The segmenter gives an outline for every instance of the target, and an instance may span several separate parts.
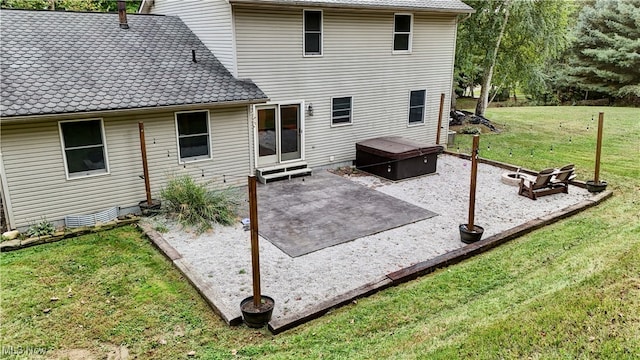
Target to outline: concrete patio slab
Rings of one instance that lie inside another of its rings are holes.
[[[259,222],[259,234],[291,257],[298,257],[328,247],[432,217],[437,215],[430,211],[385,194],[336,175],[323,171],[311,177],[300,178],[261,185],[258,190]]]

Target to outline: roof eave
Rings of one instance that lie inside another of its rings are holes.
[[[269,1],[269,2],[254,0],[226,0],[232,5],[249,5],[271,7],[303,7],[308,8],[317,7],[328,8],[351,9],[380,10],[405,11],[410,11],[433,12],[455,14],[469,14],[477,12],[474,8],[462,9],[440,8],[424,8],[414,7],[392,6],[383,5],[379,6],[351,4],[342,4],[318,2],[316,3],[310,3],[302,1],[291,2]]]
[[[98,117],[113,115],[121,115],[138,113],[159,112],[174,111],[193,110],[207,108],[217,108],[259,104],[267,102],[271,99],[264,98],[257,99],[234,101],[218,102],[170,105],[146,107],[88,111],[26,115],[4,116],[0,117],[0,123],[5,124],[19,122],[39,120],[47,120],[72,117],[75,118]]]

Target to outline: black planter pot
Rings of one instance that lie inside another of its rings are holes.
[[[253,296],[248,297],[241,301],[240,305],[244,323],[249,327],[254,328],[260,328],[267,324],[271,319],[275,301],[270,297],[262,295],[261,298],[261,304],[257,309],[253,303]]]
[[[484,228],[476,225],[475,224],[472,231],[468,230],[467,224],[459,224],[459,228],[461,240],[464,243],[469,244],[480,240],[484,232]]]
[[[592,180],[588,180],[590,181],[586,181],[586,186],[588,191],[592,193],[597,193],[601,192],[605,190],[607,186],[607,182],[603,181],[601,181],[597,183]]]
[[[152,199],[151,204],[146,201],[141,201],[139,204],[140,209],[143,215],[151,215],[158,212],[160,210],[161,206],[161,201],[156,199]]]

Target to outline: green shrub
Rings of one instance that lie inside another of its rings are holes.
[[[207,184],[197,184],[193,178],[185,174],[184,176],[176,177],[170,179],[167,185],[161,192],[161,197],[163,201],[163,211],[170,216],[175,218],[185,227],[196,227],[199,232],[203,232],[211,228],[213,223],[219,223],[225,225],[229,225],[236,221],[239,202],[239,194],[230,188],[222,190],[211,190],[207,189]]]
[[[169,229],[166,225],[162,224],[157,224],[156,226],[155,224],[154,230],[160,233],[166,233],[170,230]]]
[[[481,132],[481,130],[479,128],[470,126],[466,126],[457,131],[462,134],[480,134]]]
[[[55,226],[49,221],[45,218],[41,218],[40,222],[30,225],[26,233],[28,237],[38,237],[42,236],[51,235],[56,231]]]

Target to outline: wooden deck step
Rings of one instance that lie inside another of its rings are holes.
[[[274,166],[263,168],[259,168],[256,170],[258,179],[261,183],[265,184],[270,181],[280,180],[287,179],[291,179],[292,177],[303,176],[312,174],[312,169],[308,167],[307,162],[295,162],[297,163],[286,164],[282,164]]]

